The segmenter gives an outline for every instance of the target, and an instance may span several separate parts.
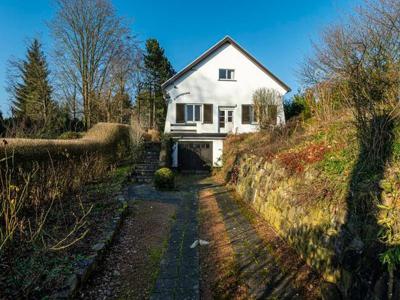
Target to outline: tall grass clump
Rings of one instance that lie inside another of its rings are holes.
[[[0,272],[0,288],[8,298],[40,298],[45,294],[51,293],[47,289],[52,286],[60,288],[65,277],[71,271],[73,259],[79,256],[78,250],[86,249],[91,237],[102,225],[93,223],[93,212],[96,216],[102,215],[101,211],[110,209],[104,206],[99,212],[98,205],[110,205],[110,208],[119,206],[111,200],[99,199],[97,188],[104,197],[114,185],[102,183],[121,162],[131,163],[135,155],[134,150],[140,143],[134,144],[131,138],[130,126],[115,124],[97,124],[86,135],[78,140],[45,140],[11,139],[3,140],[0,150]],[[95,191],[90,187],[98,185]]]
[[[91,208],[79,204],[82,194],[82,187],[89,182],[102,178],[106,173],[109,167],[101,157],[87,155],[77,159],[67,158],[63,161],[53,161],[50,157],[48,162],[30,162],[25,165],[17,165],[12,154],[6,154],[0,165],[1,202],[0,223],[0,252],[9,250],[18,245],[39,245],[48,250],[58,250],[73,244],[73,238],[78,240],[84,236],[76,236]],[[48,226],[50,222],[53,227],[55,219],[49,222],[55,215],[59,217],[56,222],[60,226],[64,225],[67,230],[74,223],[73,230],[59,240],[52,237]],[[74,211],[69,210],[74,206]],[[71,220],[71,213],[74,217]]]

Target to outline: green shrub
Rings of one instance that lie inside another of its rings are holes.
[[[172,170],[168,168],[161,168],[155,172],[154,181],[155,187],[159,189],[173,189],[175,185],[175,176]]]
[[[84,134],[80,132],[68,131],[66,132],[65,132],[60,135],[59,135],[58,139],[77,139],[82,137],[83,135]]]
[[[312,116],[310,104],[307,101],[304,94],[303,95],[300,91],[295,95],[294,95],[292,99],[285,101],[284,102],[284,109],[286,120],[289,120],[295,117],[299,116],[304,120],[308,119]]]

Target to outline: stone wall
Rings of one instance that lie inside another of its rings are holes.
[[[301,176],[288,176],[287,171],[275,162],[270,162],[255,156],[245,155],[237,159],[233,172],[236,172],[234,183],[237,192],[242,199],[248,203],[267,221],[271,224],[281,237],[291,244],[307,263],[321,273],[326,281],[337,283],[340,276],[340,271],[335,265],[334,259],[335,255],[334,251],[338,233],[345,219],[345,211],[337,211],[325,203],[321,202],[310,205],[303,205],[299,203],[294,189],[301,184],[311,185],[317,175],[313,170],[307,171]]]

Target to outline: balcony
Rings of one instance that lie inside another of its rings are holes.
[[[178,124],[171,124],[171,133],[197,133],[197,123],[180,123]]]

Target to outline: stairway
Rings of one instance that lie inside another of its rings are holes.
[[[136,183],[148,183],[152,182],[155,171],[159,168],[159,162],[160,150],[161,146],[160,143],[146,142],[144,145],[144,149],[143,153],[142,158],[139,163],[136,164],[132,173],[132,181]]]

